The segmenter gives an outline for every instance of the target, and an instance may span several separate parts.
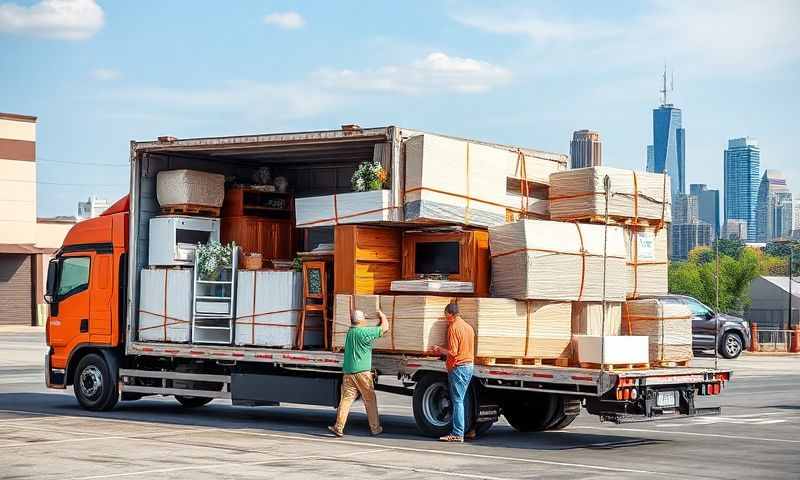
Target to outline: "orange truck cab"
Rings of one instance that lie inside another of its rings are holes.
[[[50,304],[50,312],[46,326],[46,338],[49,349],[46,355],[46,384],[52,388],[63,388],[72,385],[84,395],[77,395],[82,404],[93,409],[110,408],[116,401],[117,391],[102,391],[103,375],[108,375],[112,381],[105,384],[115,385],[117,372],[123,355],[121,347],[124,339],[124,328],[129,218],[129,196],[124,196],[98,217],[79,222],[68,233],[62,245],[49,264],[45,299]],[[75,372],[82,372],[79,379]]]

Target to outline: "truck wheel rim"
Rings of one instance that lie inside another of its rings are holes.
[[[83,395],[90,398],[95,397],[102,388],[102,374],[96,366],[92,365],[84,369],[81,374],[79,387]]]
[[[446,384],[442,383],[436,383],[431,385],[424,393],[423,398],[423,413],[427,422],[436,427],[444,427],[450,424],[451,417],[452,413],[451,408],[451,404]]]
[[[729,355],[734,356],[738,354],[741,348],[739,341],[735,337],[729,336],[726,341],[726,345],[725,346],[726,350]]]

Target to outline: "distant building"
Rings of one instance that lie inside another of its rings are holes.
[[[602,145],[600,139],[599,133],[588,130],[580,130],[573,133],[573,138],[570,143],[571,168],[580,168],[598,166],[602,165]]]
[[[756,240],[760,242],[769,242],[781,238],[789,238],[792,229],[793,209],[792,194],[787,185],[784,175],[780,171],[771,169],[764,172],[759,188],[756,217],[757,223]]]
[[[743,137],[729,140],[728,147],[724,152],[724,217],[726,221],[734,219],[747,221],[748,239],[755,239],[757,235],[757,228],[756,213],[759,187],[760,149],[756,140],[750,137]]]
[[[719,190],[708,189],[706,184],[690,184],[690,194],[697,197],[697,204],[699,220],[703,222],[711,224],[713,228],[712,236],[716,238],[720,233],[720,217]]]
[[[647,156],[646,171],[651,172],[655,172],[654,145],[647,145]]]
[[[800,229],[800,196],[797,197],[794,197],[793,224],[794,229]]]
[[[722,238],[729,239],[735,239],[745,241],[747,240],[748,230],[748,226],[747,221],[738,219],[728,219],[725,223],[722,234]]]
[[[749,287],[749,295],[752,302],[745,314],[745,319],[751,322],[756,323],[762,328],[769,329],[784,329],[789,328],[787,324],[789,317],[788,313],[789,295],[790,289],[792,296],[792,325],[797,325],[800,318],[798,310],[800,306],[800,283],[793,278],[790,285],[788,276],[761,276],[752,280]]]
[[[667,172],[671,178],[671,191],[673,198],[679,193],[685,193],[685,130],[682,126],[682,111],[671,104],[664,103],[658,108],[653,110],[653,158],[652,167],[649,171],[660,173]]]
[[[102,213],[112,205],[107,199],[102,199],[93,195],[85,202],[79,202],[78,205],[77,217],[80,219],[85,219],[98,217]]]
[[[687,224],[700,222],[698,204],[698,197],[694,195],[682,193],[684,194],[678,194],[673,198],[672,215],[672,221],[676,224]]]
[[[670,229],[671,233],[671,259],[678,260],[686,260],[690,251],[697,247],[711,245],[713,240],[712,233],[712,226],[706,223],[698,222],[697,223],[679,224],[672,224]]]

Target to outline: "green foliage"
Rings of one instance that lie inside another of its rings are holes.
[[[719,260],[719,307],[720,311],[741,313],[750,303],[748,292],[750,282],[756,277],[762,273],[761,269],[764,263],[764,255],[752,248],[740,248],[736,258],[721,254]],[[688,260],[684,262],[673,262],[669,268],[669,289],[671,293],[690,295],[710,306],[716,306],[716,288],[717,266],[715,253],[710,247],[701,247],[691,251]]]
[[[745,246],[741,240],[735,239],[723,239],[721,238],[717,240],[716,239],[715,244],[711,249],[716,250],[717,244],[718,246],[720,255],[724,255],[733,258],[738,258],[742,250]]]

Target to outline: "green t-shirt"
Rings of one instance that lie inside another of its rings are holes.
[[[344,349],[343,372],[347,374],[357,373],[371,370],[371,362],[373,341],[382,336],[382,331],[380,326],[370,327],[363,326],[350,328],[346,336]]]

